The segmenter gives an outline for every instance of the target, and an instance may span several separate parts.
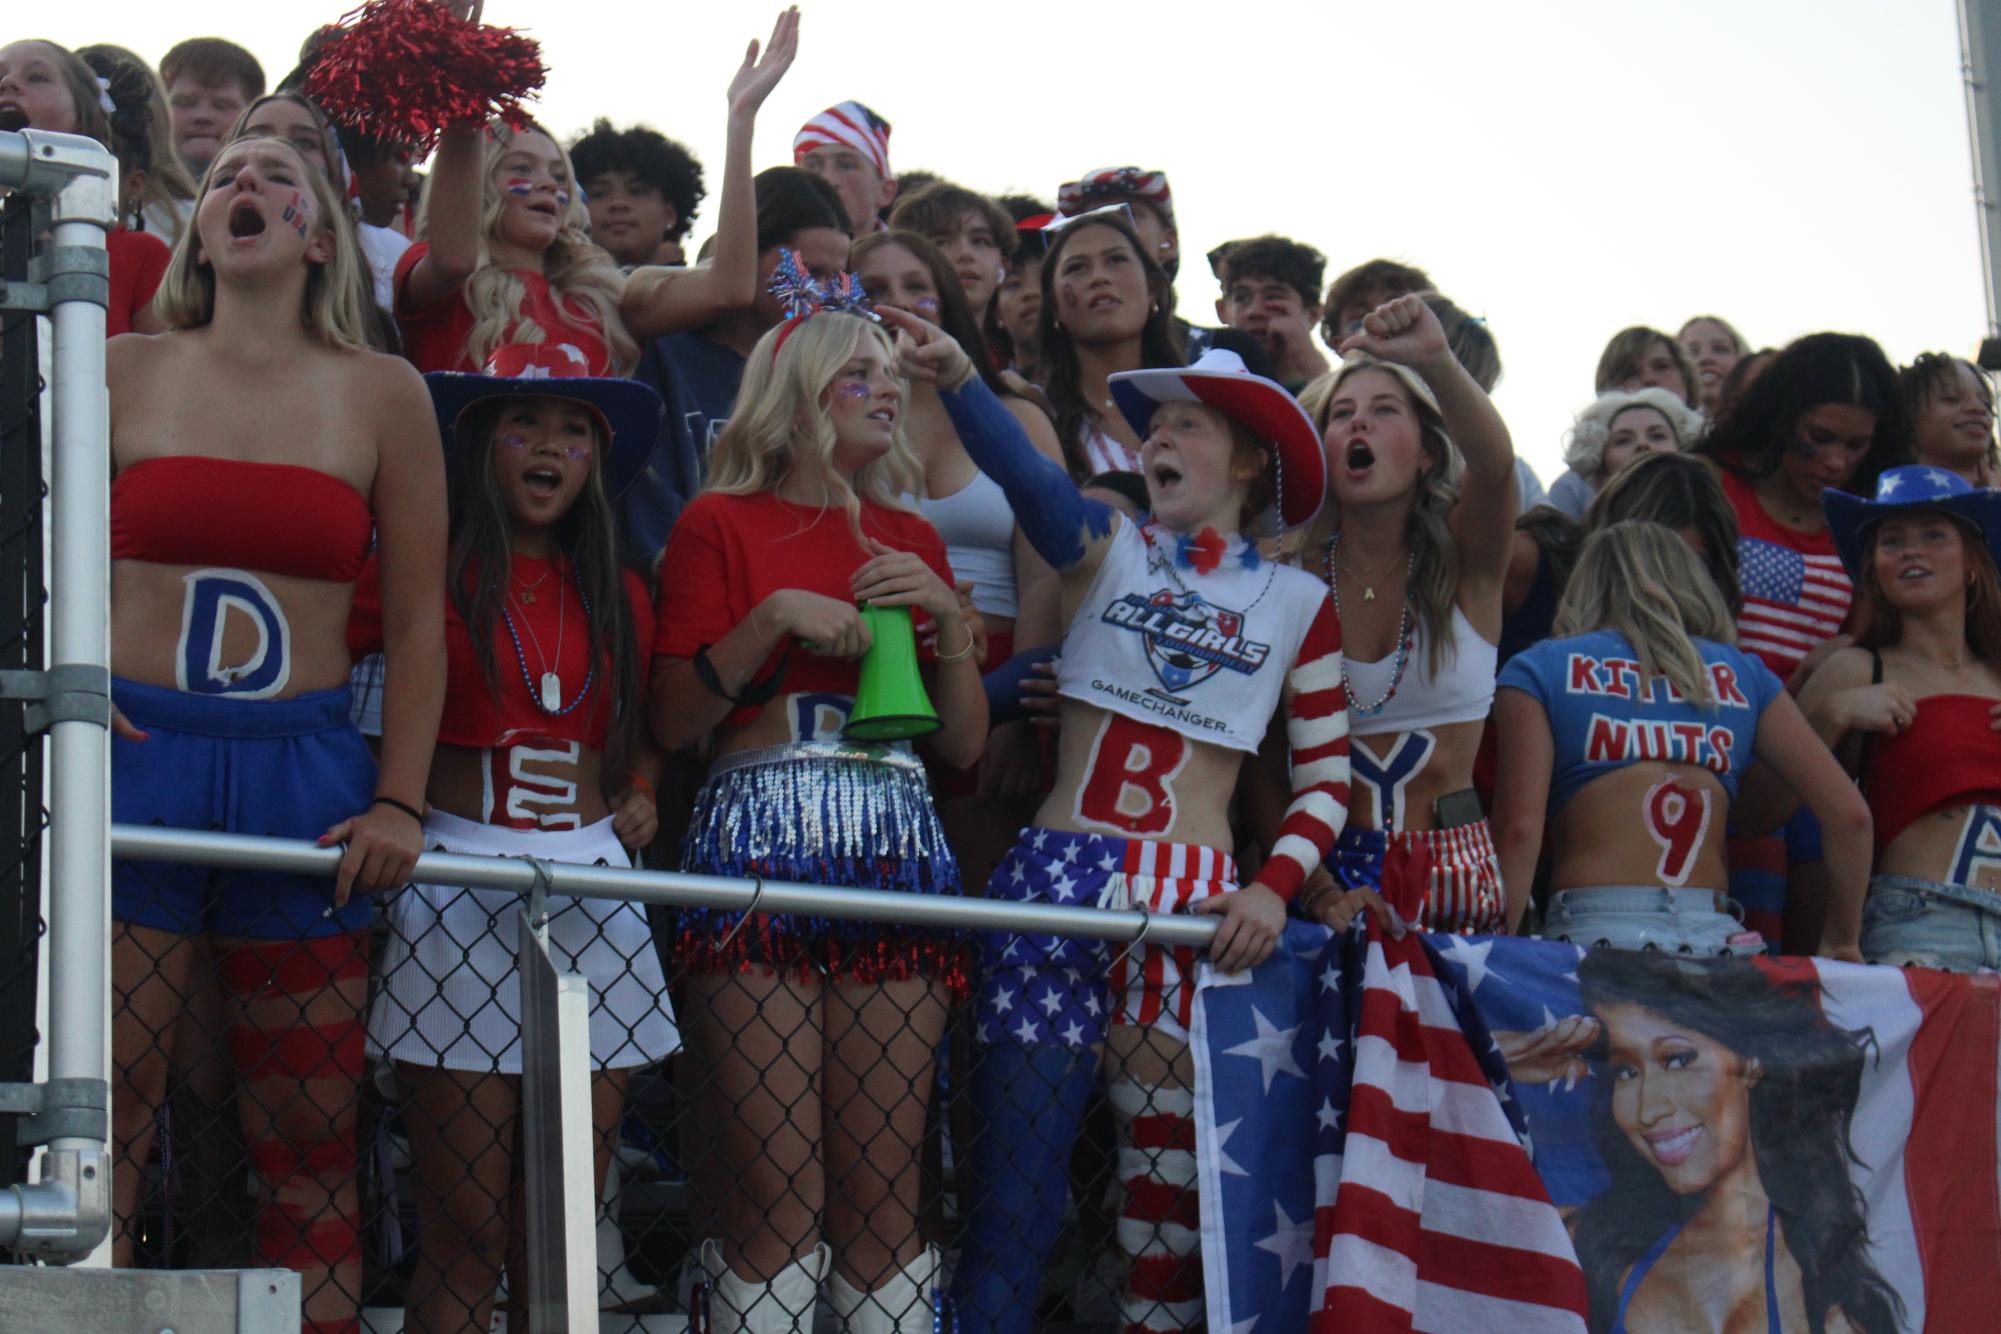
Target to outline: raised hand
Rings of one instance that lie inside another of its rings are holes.
[[[904,310],[886,306],[877,308],[877,313],[894,332],[899,371],[905,378],[950,388],[960,385],[975,372],[970,358],[955,340],[940,327]]]
[[[750,42],[743,62],[729,86],[727,97],[730,114],[754,116],[774,88],[778,85],[796,57],[800,14],[797,7],[793,6],[781,12],[760,57],[759,43],[754,39]]]
[[[1336,350],[1344,356],[1354,351],[1362,351],[1383,360],[1418,369],[1451,355],[1443,329],[1436,316],[1420,296],[1406,295],[1385,303],[1364,317],[1361,329],[1343,340]]]
[[[1589,1072],[1583,1054],[1597,1038],[1600,1030],[1599,1020],[1587,1015],[1570,1015],[1532,1031],[1495,1031],[1492,1035],[1508,1067],[1511,1078],[1518,1083],[1551,1084],[1562,1078],[1567,1091]]]

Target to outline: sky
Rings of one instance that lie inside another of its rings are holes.
[[[1548,482],[1560,473],[1563,432],[1592,395],[1592,375],[1605,340],[1631,323],[1674,330],[1693,313],[1721,313],[1761,347],[1824,328],[1869,333],[1900,363],[1927,349],[1972,354],[1986,325],[1953,0],[1409,0],[1231,0],[1226,4],[1094,0],[998,7],[911,0],[806,0],[799,58],[760,116],[755,165],[786,163],[796,126],[829,103],[857,97],[893,122],[892,166],[933,170],[980,190],[1053,196],[1056,185],[1094,167],[1133,163],[1170,174],[1184,254],[1178,293],[1184,317],[1213,324],[1216,287],[1201,256],[1224,240],[1274,231],[1318,246],[1335,272],[1380,254],[1419,264],[1452,299],[1490,322],[1506,367],[1495,396],[1522,453]],[[709,166],[711,199],[695,223],[695,242],[710,233],[721,171],[725,89],[751,37],[764,38],[777,9],[740,4],[565,4],[488,0],[485,21],[519,27],[542,42],[550,79],[535,114],[566,140],[599,116],[647,123],[688,144]],[[257,53],[273,82],[290,68],[304,33],[339,12],[289,0],[164,4],[103,0],[36,17],[32,34],[72,46],[114,40],[155,61],[184,36],[226,35]]]

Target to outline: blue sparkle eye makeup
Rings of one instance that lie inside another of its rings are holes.
[[[849,382],[836,386],[836,395],[837,399],[854,400],[861,400],[867,398],[870,393],[869,387],[865,383]]]
[[[528,443],[525,437],[513,431],[502,431],[496,435],[496,442],[505,447],[514,450],[526,449]]]

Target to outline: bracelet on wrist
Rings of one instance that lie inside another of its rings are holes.
[[[970,627],[965,627],[966,642],[962,650],[950,655],[938,650],[934,659],[941,664],[954,664],[965,661],[973,655],[976,642]]]
[[[421,826],[424,822],[424,816],[421,810],[396,798],[388,796],[376,796],[370,803],[371,809],[376,806],[388,806],[409,816]]]
[[[628,788],[636,788],[644,792],[649,798],[657,801],[657,794],[652,784],[645,777],[635,770],[627,772]]]

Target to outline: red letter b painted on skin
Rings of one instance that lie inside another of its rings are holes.
[[[1177,732],[1107,713],[1095,740],[1088,766],[1088,777],[1078,793],[1076,813],[1083,820],[1132,834],[1158,835],[1172,828],[1174,817],[1172,781],[1187,759],[1188,744]]]

